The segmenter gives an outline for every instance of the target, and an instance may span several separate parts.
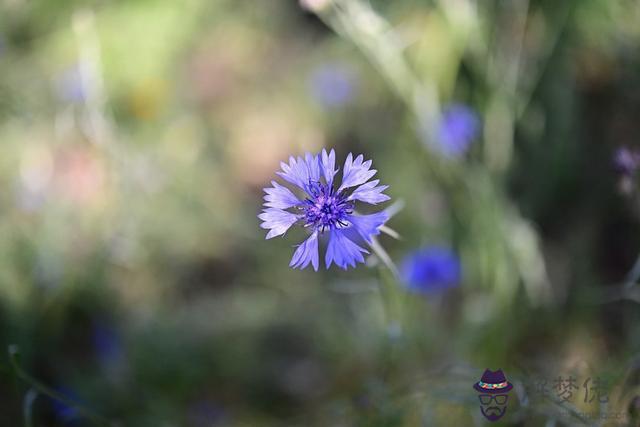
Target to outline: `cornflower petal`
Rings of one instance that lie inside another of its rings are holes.
[[[305,162],[301,157],[295,158],[291,156],[288,164],[281,161],[280,165],[283,172],[278,171],[277,174],[290,183],[295,185],[305,191],[308,183],[308,170]]]
[[[380,234],[380,227],[385,224],[389,217],[386,211],[382,211],[373,214],[365,215],[350,215],[346,217],[360,235],[367,243],[371,243],[371,237]]]
[[[353,159],[353,155],[349,152],[344,165],[342,183],[339,188],[338,191],[348,188],[360,185],[368,181],[378,171],[369,169],[371,165],[371,160],[365,161],[362,154],[358,155],[354,161]]]
[[[299,218],[299,216],[290,212],[275,208],[267,208],[258,216],[263,222],[261,228],[270,230],[266,237],[268,239],[284,234]]]
[[[335,228],[330,231],[330,236],[325,258],[326,269],[328,269],[333,262],[341,268],[346,270],[348,266],[355,267],[357,262],[363,263],[364,261],[363,253],[369,253],[367,251],[350,240],[344,233],[344,229]]]
[[[270,183],[274,186],[263,190],[268,194],[263,198],[266,202],[264,206],[272,208],[283,209],[287,209],[301,204],[302,203],[288,188],[281,185],[274,181]]]
[[[305,157],[305,161],[308,173],[308,180],[315,182],[320,182],[320,166],[318,156],[307,153]]]
[[[380,180],[373,180],[362,185],[356,188],[353,193],[346,199],[352,201],[359,200],[366,203],[373,204],[381,203],[390,199],[390,197],[381,193],[389,187],[387,185],[377,186]]]
[[[335,169],[335,151],[332,149],[328,154],[325,148],[324,150],[323,148],[321,156],[319,158],[321,165],[322,171],[326,182],[330,187],[333,183],[333,179],[335,175],[338,171],[338,169]]]
[[[304,269],[311,263],[315,271],[317,271],[319,266],[318,237],[318,232],[314,231],[306,240],[299,245],[294,253],[289,266],[293,268],[297,268]]]

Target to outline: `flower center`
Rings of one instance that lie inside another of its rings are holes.
[[[327,228],[331,229],[336,227],[336,225],[346,226],[346,216],[352,213],[353,203],[346,200],[346,196],[344,190],[335,195],[335,189],[331,186],[317,182],[310,182],[307,189],[310,195],[305,201],[303,207],[305,218],[306,226],[312,226],[316,229],[322,232]]]

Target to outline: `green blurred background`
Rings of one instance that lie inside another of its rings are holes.
[[[640,425],[640,293],[632,267],[640,250],[640,205],[633,174],[619,174],[614,165],[615,150],[640,143],[640,2],[632,0],[379,0],[227,1],[183,0],[0,0],[0,362],[0,425],[5,426],[121,425],[126,426],[483,426],[473,385],[486,368],[503,369],[514,386],[503,425]],[[299,234],[266,241],[258,219],[264,192],[283,159],[335,147],[340,165],[348,152],[364,153],[373,163],[390,196],[404,206],[387,224],[401,236],[379,239],[395,265],[421,246],[438,245],[454,248],[462,265],[462,281],[454,288],[426,295],[409,292],[377,254],[355,270],[291,270],[288,264]],[[436,129],[448,105],[463,103],[476,112],[481,126],[466,155],[450,159],[435,149]],[[601,377],[609,383],[607,404],[582,402],[582,385],[587,377]],[[571,402],[557,402],[551,380],[559,375],[576,377],[580,388]],[[548,378],[552,399],[537,397],[535,383]],[[624,421],[603,419],[606,413],[624,414]]]

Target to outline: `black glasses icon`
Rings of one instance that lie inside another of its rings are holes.
[[[492,395],[490,394],[482,394],[478,396],[480,401],[483,405],[487,405],[490,404],[492,400],[496,402],[496,404],[501,405],[505,404],[507,402],[508,396],[509,395],[503,394]]]

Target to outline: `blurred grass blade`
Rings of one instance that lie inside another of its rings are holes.
[[[393,28],[384,18],[374,11],[369,3],[358,0],[336,0],[331,2],[331,7],[322,8],[316,11],[319,17],[338,34],[354,43],[388,82],[396,94],[403,99],[409,108],[420,120],[425,129],[434,130],[439,116],[439,96],[435,86],[431,80],[421,81],[412,70],[403,54],[403,43],[397,38]]]
[[[34,390],[41,394],[46,395],[54,399],[59,401],[68,406],[77,409],[80,414],[100,425],[114,426],[117,425],[93,411],[80,405],[76,402],[68,398],[57,391],[43,384],[27,373],[20,367],[19,362],[20,353],[18,345],[10,345],[8,348],[9,359],[10,363],[18,377],[27,383],[32,386],[32,390]]]
[[[398,240],[402,239],[401,238],[401,236],[394,230],[386,226],[381,226],[380,229],[380,231]]]
[[[23,414],[25,422],[25,427],[33,427],[33,417],[32,412],[33,405],[38,396],[38,392],[34,388],[30,388],[25,395],[23,401]]]
[[[384,248],[380,244],[374,236],[372,239],[370,246],[374,252],[388,268],[393,274],[395,279],[399,280],[400,275],[398,270],[395,264]]]

